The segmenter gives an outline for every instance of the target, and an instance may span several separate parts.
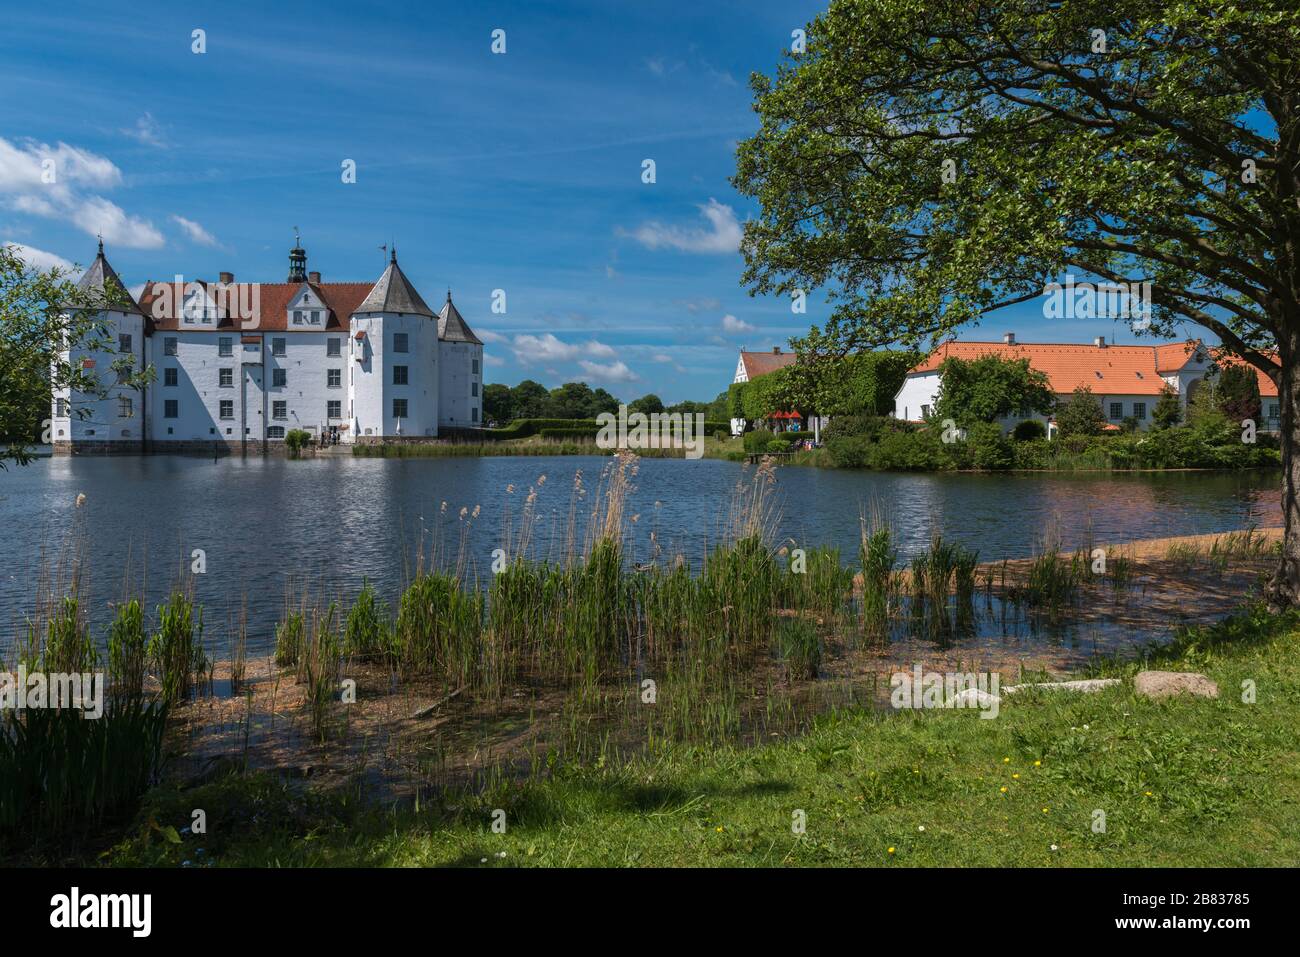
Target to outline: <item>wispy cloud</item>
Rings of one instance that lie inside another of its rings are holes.
[[[583,343],[565,343],[549,332],[539,336],[528,334],[515,335],[512,350],[520,364],[567,362],[576,360],[583,357],[612,358],[616,353],[612,347],[593,339]]]
[[[742,228],[733,209],[711,197],[707,203],[698,207],[702,216],[707,222],[707,226],[685,227],[652,221],[643,224],[629,233],[620,231],[620,235],[629,235],[649,249],[670,248],[685,252],[710,254],[733,253],[738,250],[742,236]]]
[[[585,374],[593,380],[612,383],[625,383],[639,381],[639,377],[622,361],[617,361],[607,364],[601,364],[583,360],[579,364]]]
[[[216,247],[220,245],[214,236],[205,229],[198,223],[178,215],[172,215],[171,219],[180,226],[182,230],[191,241],[203,246]]]
[[[150,112],[146,112],[138,118],[134,127],[121,129],[120,133],[146,145],[158,148],[167,148],[169,144],[164,136],[160,126]]]
[[[756,330],[755,326],[730,314],[727,314],[722,317],[721,324],[724,331],[730,333],[741,333],[752,332]]]

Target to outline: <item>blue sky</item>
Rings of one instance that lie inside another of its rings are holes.
[[[295,226],[324,281],[371,281],[383,270],[381,245],[395,241],[403,267],[434,308],[450,285],[460,310],[486,343],[489,382],[586,380],[626,399],[652,391],[669,401],[712,398],[731,381],[738,348],[767,349],[805,331],[829,312],[820,295],[811,295],[806,316],[791,315],[788,300],[751,298],[740,285],[739,225],[757,210],[729,186],[735,143],[756,129],[747,82],[751,71],[773,72],[792,34],[825,5],[801,0],[688,3],[558,2],[378,3],[317,1],[207,4],[197,13],[173,3],[6,5],[0,56],[0,241],[23,245],[32,261],[88,263],[102,230],[110,260],[129,286],[174,275],[211,279],[225,269],[242,281],[284,281]],[[1046,321],[1037,302],[992,317],[968,338],[992,338],[1013,329],[1022,341],[1086,341],[1097,334],[1138,342],[1120,322]],[[56,187],[35,178],[45,158],[56,159]],[[506,315],[489,310],[494,289],[506,290]],[[494,29],[505,30],[506,54],[490,51]],[[192,53],[193,30],[206,31],[206,54]],[[342,183],[341,163],[356,161],[356,183]],[[641,182],[645,158],[656,161],[656,183]]]

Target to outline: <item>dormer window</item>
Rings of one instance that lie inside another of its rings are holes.
[[[293,324],[297,325],[301,325],[303,322],[303,312],[300,310],[295,310],[293,313]]]
[[[319,324],[320,320],[320,311],[313,310],[310,315],[310,320],[312,324]]]

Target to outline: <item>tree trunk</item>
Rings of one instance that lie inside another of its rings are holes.
[[[1279,382],[1280,417],[1280,442],[1283,468],[1281,498],[1284,533],[1281,558],[1274,576],[1265,589],[1265,595],[1270,611],[1277,612],[1300,607],[1300,415],[1300,377],[1296,373],[1294,362],[1300,357],[1300,336],[1286,335],[1278,338],[1281,367]]]

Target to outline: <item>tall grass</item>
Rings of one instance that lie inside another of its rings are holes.
[[[117,697],[140,698],[144,691],[144,683],[148,654],[148,641],[144,620],[143,606],[139,600],[132,598],[118,605],[114,618],[109,627],[107,642],[110,690]]]
[[[149,643],[149,658],[158,675],[162,688],[162,698],[170,705],[177,704],[188,697],[198,677],[207,665],[202,645],[203,617],[202,606],[196,606],[188,589],[178,587],[172,593],[169,600],[157,608],[157,628]]]

